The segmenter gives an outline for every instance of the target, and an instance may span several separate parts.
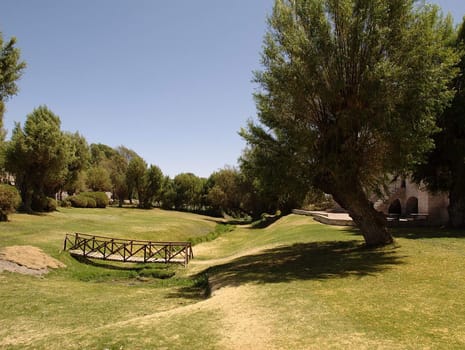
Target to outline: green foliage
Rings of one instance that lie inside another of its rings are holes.
[[[66,199],[73,207],[78,208],[105,208],[108,206],[109,202],[108,196],[103,192],[83,192],[77,195],[71,196]]]
[[[145,161],[141,158],[139,156],[132,158],[128,165],[126,174],[127,186],[129,192],[136,191],[139,202],[139,207],[147,209],[152,208],[154,201],[159,201],[161,197],[162,187],[164,179],[162,171],[155,164],[148,167]]]
[[[143,208],[148,209],[153,206],[153,202],[159,200],[161,193],[163,178],[163,174],[159,167],[152,165],[145,171],[142,181],[140,185],[139,194],[139,198],[140,204]]]
[[[287,213],[293,209],[301,206],[305,198],[307,191],[312,188],[308,175],[305,170],[293,157],[295,150],[291,148],[287,150],[272,142],[265,147],[251,147],[245,150],[239,160],[241,170],[244,176],[248,180],[244,184],[248,198],[246,198],[244,206],[255,217],[264,212],[273,212],[279,209]]]
[[[265,170],[266,176],[258,177],[279,184],[293,182],[302,186],[304,195],[311,186],[331,195],[342,207],[346,208],[364,234],[368,244],[384,244],[393,241],[385,229],[385,221],[372,207],[367,198],[370,192],[386,183],[389,175],[404,171],[423,159],[425,154],[433,145],[431,136],[436,130],[435,117],[446,105],[452,96],[448,83],[456,72],[457,53],[447,45],[453,34],[451,22],[440,17],[437,7],[414,3],[410,0],[388,1],[277,0],[269,20],[269,29],[265,37],[262,58],[263,70],[254,75],[260,89],[255,95],[259,124],[250,123],[241,133],[249,145],[244,157],[256,168]],[[294,195],[298,188],[291,188],[283,192]]]
[[[80,194],[78,195],[76,195],[68,197],[67,200],[71,203],[72,207],[79,208],[86,208],[88,207],[88,203],[89,197],[84,196]]]
[[[96,183],[90,186],[93,190],[99,190],[112,191],[113,197],[119,201],[120,208],[127,198],[132,199],[132,195],[134,191],[134,185],[135,178],[128,178],[128,166],[132,159],[137,158],[141,159],[134,151],[122,146],[115,148],[102,144],[92,144],[90,147],[92,169],[100,169],[97,174],[91,175]],[[103,174],[102,168],[107,174]],[[130,176],[134,175],[133,172]]]
[[[79,194],[86,197],[94,199],[96,203],[96,207],[99,208],[105,208],[107,207],[109,203],[109,199],[106,193],[104,192],[86,192]]]
[[[129,197],[129,190],[127,182],[126,174],[128,166],[129,160],[122,154],[119,151],[118,154],[114,156],[110,164],[110,176],[112,184],[113,192],[113,197],[119,201],[119,206],[122,207],[124,200]]]
[[[207,182],[207,202],[215,211],[227,213],[228,215],[237,216],[242,210],[242,199],[243,195],[242,190],[242,177],[239,171],[233,168],[224,168],[212,174]]]
[[[61,200],[59,204],[60,204],[61,207],[66,208],[70,208],[72,206],[71,202],[69,198],[64,198],[66,199]]]
[[[173,184],[176,195],[174,203],[176,209],[185,210],[198,210],[201,208],[204,183],[202,179],[191,173],[181,173],[176,176],[173,180]]]
[[[91,197],[87,196],[85,196],[87,200],[87,206],[85,207],[90,208],[97,208],[97,203],[95,199]]]
[[[70,194],[73,194],[83,189],[83,182],[84,172],[88,167],[90,159],[90,150],[85,138],[78,133],[64,133],[66,143],[62,147],[69,147],[69,157],[67,167],[67,173],[63,184],[62,189]]]
[[[128,165],[126,175],[127,185],[129,192],[131,199],[134,191],[139,195],[142,190],[143,186],[143,178],[147,168],[146,162],[140,157],[135,157],[131,159]]]
[[[310,210],[326,210],[335,208],[336,204],[330,195],[325,194],[322,192],[317,190],[313,190],[308,192],[304,200],[302,208]]]
[[[93,166],[100,166],[107,161],[112,159],[118,152],[114,149],[107,145],[102,144],[98,143],[100,144],[91,144],[90,146],[90,150],[91,156],[90,161]]]
[[[174,186],[174,182],[169,176],[165,176],[163,180],[162,190],[161,197],[161,208],[170,210],[175,207],[176,199],[176,191]]]
[[[110,175],[107,169],[102,166],[95,166],[90,168],[87,172],[86,177],[86,183],[89,189],[93,191],[110,191],[112,187],[111,178],[110,180]]]
[[[70,148],[66,146],[67,140],[60,128],[61,124],[60,118],[44,106],[40,106],[28,115],[23,129],[18,123],[14,128],[11,141],[7,144],[5,164],[6,170],[15,176],[15,181],[20,191],[25,211],[29,212],[33,209],[39,211],[45,210],[41,206],[43,197],[52,196],[62,187],[68,172],[68,162],[70,158]],[[40,199],[35,201],[38,207],[33,207],[33,199]]]
[[[450,201],[449,210],[449,224],[454,227],[465,227],[465,49],[465,19],[459,30],[457,39],[451,46],[456,48],[460,52],[462,57],[458,65],[460,71],[458,75],[452,80],[450,84],[454,89],[455,95],[450,106],[442,113],[437,117],[437,125],[441,131],[434,135],[435,147],[428,155],[427,162],[418,165],[414,170],[413,176],[416,181],[425,183],[430,191],[436,192],[441,191],[448,192]]]
[[[0,145],[4,142],[6,132],[3,128],[3,116],[5,109],[5,102],[12,96],[16,95],[18,92],[18,87],[16,83],[20,78],[26,66],[25,62],[20,60],[20,50],[15,47],[16,42],[16,38],[12,37],[10,40],[5,42],[1,33],[0,34]]]
[[[40,211],[45,212],[52,212],[57,210],[58,205],[57,201],[53,198],[44,196],[36,197],[34,195],[32,202],[32,207],[35,208],[40,208],[40,210]]]
[[[0,221],[8,221],[8,214],[12,213],[19,207],[21,200],[20,196],[16,188],[12,186],[4,184],[0,184]]]
[[[138,272],[138,276],[142,277],[146,277],[160,279],[166,279],[175,276],[175,271],[171,270],[157,268],[151,267],[146,267]]]
[[[188,241],[192,243],[194,245],[199,244],[205,242],[209,242],[214,240],[223,234],[234,231],[235,227],[234,225],[226,224],[218,224],[213,231],[204,236],[200,236],[192,238],[189,238]]]

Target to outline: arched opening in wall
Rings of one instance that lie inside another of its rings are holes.
[[[390,205],[388,209],[388,214],[396,214],[401,215],[402,211],[402,209],[401,204],[399,199],[395,199]]]
[[[409,197],[406,203],[406,215],[414,214],[418,214],[418,198],[416,197]]]

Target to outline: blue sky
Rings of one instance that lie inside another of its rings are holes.
[[[16,35],[24,59],[28,66],[19,84],[20,93],[8,101],[4,127],[11,131],[15,122],[24,122],[26,115],[36,107],[45,104],[62,119],[62,130],[82,133],[90,143],[103,143],[113,147],[123,145],[134,150],[149,163],[158,165],[165,174],[172,176],[182,172],[191,172],[205,177],[226,165],[235,165],[245,145],[237,133],[256,114],[252,94],[256,87],[252,82],[252,71],[260,68],[259,61],[263,35],[266,28],[266,15],[270,13],[273,0],[39,0],[0,0],[0,28],[5,40]],[[445,12],[451,12],[458,23],[465,14],[465,0],[436,0]]]

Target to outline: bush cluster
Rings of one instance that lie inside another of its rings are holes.
[[[0,221],[8,221],[8,214],[12,213],[20,206],[21,200],[20,196],[16,188],[12,186],[4,184],[0,184]]]
[[[109,200],[107,196],[104,192],[85,192],[69,197],[63,202],[63,206],[71,206],[77,208],[106,208],[109,203]]]
[[[52,212],[57,210],[58,204],[56,200],[52,198],[44,196],[40,196],[40,197],[33,198],[32,207],[33,210],[40,212]]]

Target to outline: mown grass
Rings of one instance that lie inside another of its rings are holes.
[[[135,238],[143,240],[172,241],[183,241],[204,236],[213,231],[217,223],[213,220],[202,216],[179,212],[175,213],[161,210],[142,210],[130,208],[85,209],[69,208],[60,208],[59,212],[43,215],[31,215],[15,214],[10,216],[10,222],[0,226],[1,245],[9,245],[30,243],[44,249],[51,254],[55,254],[61,249],[65,233],[76,232],[121,238]]]
[[[68,268],[55,271],[41,278],[8,273],[0,273],[0,349],[210,349],[237,348],[236,336],[248,336],[253,348],[282,349],[465,349],[465,232],[433,229],[396,230],[396,245],[376,250],[364,250],[362,238],[354,231],[322,225],[307,217],[290,215],[265,228],[240,227],[194,247],[195,258],[187,269],[180,267],[115,264],[98,261],[78,261],[60,250],[64,232],[111,233],[123,237],[146,239],[150,233],[179,240],[206,236],[218,226],[208,218],[184,213],[111,209],[101,211],[72,209],[45,216],[14,215],[11,223],[0,224],[0,246],[25,243],[39,246],[66,264]],[[221,291],[232,290],[237,300],[222,299]],[[266,344],[258,342],[265,323],[267,328]],[[214,295],[206,301],[207,275]],[[250,326],[240,328],[241,314],[248,319]],[[193,234],[185,233],[190,227]]]

